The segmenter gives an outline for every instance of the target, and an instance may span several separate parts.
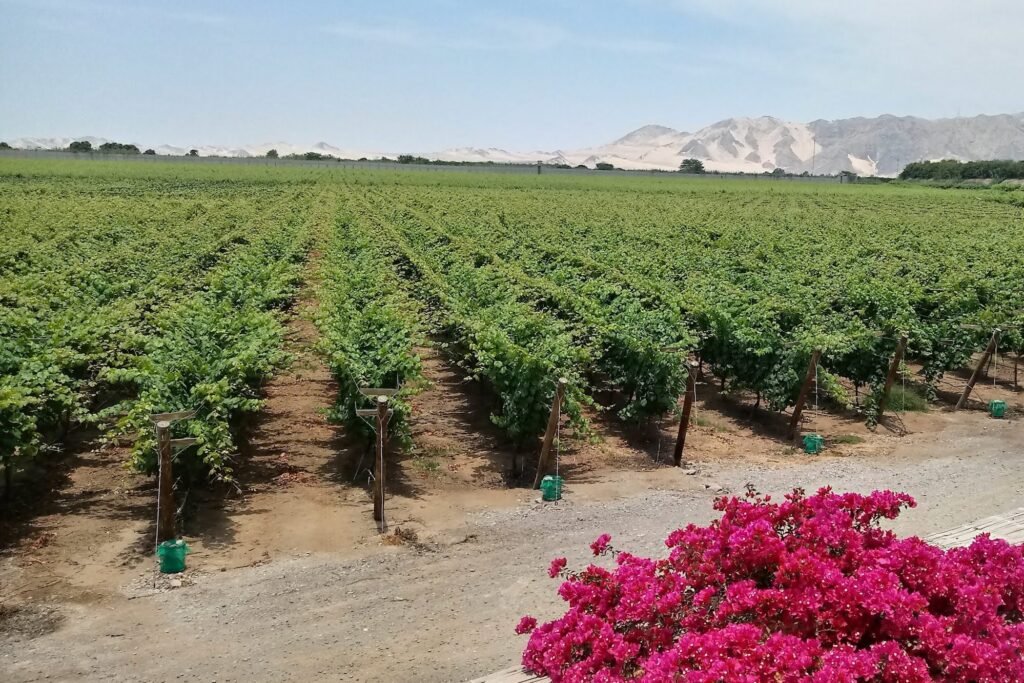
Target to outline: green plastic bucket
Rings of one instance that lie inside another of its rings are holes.
[[[824,444],[824,438],[818,434],[808,434],[803,437],[804,450],[806,454],[819,454],[823,450]]]
[[[189,550],[187,544],[180,539],[169,541],[165,541],[159,544],[157,551],[160,572],[166,574],[179,573],[185,570],[185,557]]]
[[[562,477],[547,475],[542,479],[540,487],[542,492],[542,499],[545,501],[555,501],[561,499],[563,481]]]
[[[989,404],[990,415],[995,418],[1004,418],[1006,411],[1006,402],[1002,400],[991,400]]]

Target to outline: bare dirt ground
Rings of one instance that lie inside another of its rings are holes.
[[[524,612],[543,618],[557,614],[556,584],[546,578],[545,567],[551,556],[566,555],[577,565],[585,561],[586,546],[599,532],[611,532],[618,547],[656,553],[665,534],[682,523],[708,521],[716,490],[740,490],[749,482],[768,492],[830,484],[842,489],[896,488],[914,493],[921,505],[897,523],[901,532],[925,534],[1020,505],[1024,491],[1024,438],[1019,423],[993,420],[978,412],[958,415],[941,414],[930,432],[908,436],[882,458],[858,458],[832,454],[785,463],[699,462],[700,474],[688,476],[673,468],[659,468],[650,480],[618,481],[618,494],[599,501],[587,501],[587,484],[567,486],[564,502],[545,505],[525,500],[516,505],[466,515],[461,525],[399,546],[379,545],[354,558],[342,551],[274,558],[263,564],[221,572],[207,571],[207,558],[197,558],[182,588],[156,591],[134,583],[89,602],[41,600],[21,602],[18,613],[4,618],[15,626],[6,630],[0,661],[5,680],[262,680],[461,681],[514,663],[523,643],[510,630]]]
[[[155,485],[151,479],[129,473],[123,466],[128,453],[117,448],[105,450],[85,450],[72,456],[57,469],[39,474],[48,483],[59,482],[52,491],[32,488],[15,489],[17,495],[0,537],[6,548],[0,556],[0,604],[29,600],[67,601],[79,604],[89,604],[100,601],[124,579],[135,575],[153,546]]]
[[[322,414],[336,392],[330,373],[310,348],[316,339],[306,296],[305,312],[292,319],[289,343],[296,361],[266,387],[267,405],[251,431],[244,467],[238,472],[241,493],[222,501],[211,494],[189,503],[184,535],[193,549],[186,574],[161,578],[152,559],[153,482],[123,470],[124,452],[83,448],[69,457],[36,503],[0,534],[0,672],[4,681],[67,680],[266,680],[461,681],[514,663],[523,643],[510,630],[522,614],[553,617],[560,605],[544,568],[555,554],[581,564],[588,544],[599,532],[611,532],[621,548],[656,553],[669,529],[710,519],[712,498],[750,483],[769,493],[830,484],[839,489],[890,488],[909,491],[921,504],[896,525],[903,532],[925,534],[1024,504],[1024,432],[1014,417],[1024,413],[1022,394],[1010,388],[1012,367],[1000,368],[1000,385],[978,384],[976,409],[990,398],[1004,398],[1011,405],[1011,420],[992,420],[983,411],[894,413],[872,432],[853,411],[808,409],[802,429],[827,435],[829,447],[824,456],[806,457],[784,438],[787,417],[753,410],[750,400],[720,395],[713,383],[700,384],[683,470],[668,466],[677,423],[670,418],[642,429],[625,429],[607,416],[594,414],[594,438],[562,440],[559,465],[567,484],[563,502],[543,505],[529,488],[508,488],[515,456],[489,423],[486,396],[434,351],[422,349],[428,385],[413,401],[413,451],[394,459],[387,508],[391,531],[402,528],[404,541],[383,544],[371,517],[370,499],[356,467],[360,453]],[[967,379],[961,373],[949,376],[950,394]]]

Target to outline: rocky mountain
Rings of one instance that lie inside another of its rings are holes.
[[[766,115],[758,118],[730,118],[690,133],[659,125],[646,125],[612,142],[594,147],[570,150],[517,152],[503,149],[462,147],[432,153],[410,152],[437,160],[506,163],[537,163],[595,166],[598,162],[610,163],[619,168],[675,170],[684,158],[699,158],[710,171],[760,173],[780,168],[793,173],[833,174],[848,170],[863,175],[896,175],[907,162],[922,160],[1024,159],[1024,113],[931,120],[887,115],[874,118],[855,118],[805,123],[783,121]],[[323,141],[312,145],[296,145],[280,142],[238,147],[199,145],[188,147],[161,145],[152,147],[160,154],[182,155],[194,147],[202,156],[261,157],[272,147],[282,155],[314,151],[350,159],[394,157],[400,154],[338,148]],[[106,139],[87,138],[23,138],[7,141],[16,148],[45,149],[66,147],[72,140],[89,140],[96,147]]]
[[[810,164],[815,153],[812,134],[805,124],[783,122],[770,116],[755,119],[745,118],[727,119],[690,134],[661,126],[645,126],[607,145],[573,152],[561,152],[558,157],[573,165],[606,162],[621,168],[675,170],[684,158],[699,158],[709,171],[762,173],[779,167],[800,172],[804,157]]]
[[[862,172],[873,170],[879,175],[896,175],[908,161],[955,159],[959,160],[1024,159],[1024,113],[931,120],[887,115],[874,118],[856,118],[832,121],[817,120],[808,124],[818,145],[817,160],[822,170],[841,169],[845,161],[851,170],[857,171],[859,165],[864,164]]]
[[[622,168],[673,170],[686,158],[699,158],[710,171],[760,173],[778,168],[795,173],[807,172],[833,174],[848,170],[863,175],[895,176],[910,161],[948,159],[970,160],[991,159],[1024,159],[1024,114],[1013,114],[932,120],[886,115],[875,118],[855,118],[831,121],[819,120],[808,123],[789,122],[770,117],[726,119],[690,134],[661,126],[645,126],[607,145],[553,155],[552,160],[561,163],[593,165],[601,160]]]

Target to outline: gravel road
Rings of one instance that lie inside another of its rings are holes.
[[[697,476],[677,476],[677,489],[635,491],[611,502],[573,503],[571,489],[558,505],[535,504],[472,515],[464,527],[416,545],[384,546],[363,559],[347,560],[329,555],[293,557],[258,566],[195,576],[195,584],[161,593],[131,592],[117,599],[59,606],[65,620],[58,629],[33,638],[15,633],[0,637],[0,678],[8,683],[43,680],[165,681],[463,681],[515,663],[525,641],[511,631],[521,614],[552,618],[560,611],[555,582],[545,576],[550,558],[566,554],[572,567],[586,562],[588,544],[601,532],[611,532],[615,546],[637,552],[659,553],[666,533],[684,523],[709,521],[716,489],[740,492],[748,481],[764,492],[783,492],[797,485],[811,490],[827,483],[842,491],[888,488],[910,492],[921,504],[896,523],[898,532],[926,534],[1024,505],[1024,436],[1018,424],[973,415],[940,432],[906,438],[889,457],[868,459],[794,456],[796,463],[777,467],[724,464],[701,467]]]

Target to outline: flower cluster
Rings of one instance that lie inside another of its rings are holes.
[[[605,534],[591,545],[594,554],[614,557],[614,569],[593,565],[578,573],[565,571],[565,560],[553,562],[550,574],[566,577],[558,592],[570,607],[562,617],[537,627],[526,617],[516,631],[532,633],[522,659],[525,668],[559,682],[605,681],[766,682],[812,681],[821,683],[950,681],[999,682],[1024,680],[1024,548],[981,535],[968,547],[945,551],[914,537],[901,539],[878,524],[916,503],[907,495],[884,491],[863,495],[822,490],[808,497],[798,489],[779,504],[748,491],[747,499],[722,497],[714,503],[722,518],[703,528],[692,525],[669,534],[667,559],[648,559],[612,549]]]

